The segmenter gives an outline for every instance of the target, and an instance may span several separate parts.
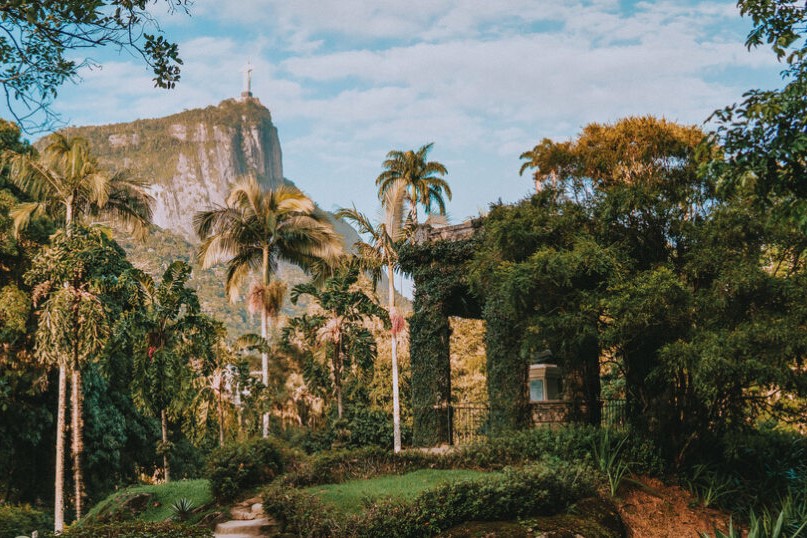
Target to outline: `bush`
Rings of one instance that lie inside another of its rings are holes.
[[[28,505],[21,505],[17,506],[9,505],[0,505],[0,538],[14,538],[20,535],[30,535],[35,529],[41,532],[53,527],[53,523],[49,516],[43,512],[35,509]]]
[[[128,521],[111,524],[93,525],[85,525],[69,528],[59,536],[63,538],[164,538],[168,537],[175,538],[212,538],[213,534],[211,530],[205,527],[193,526],[168,522],[158,522]],[[49,538],[55,536],[48,533]]]
[[[502,468],[509,465],[516,465],[528,461],[537,461],[546,456],[555,456],[574,461],[591,461],[591,447],[600,434],[600,429],[589,426],[572,424],[557,428],[542,427],[509,433],[505,436],[497,437],[465,447],[456,457],[458,465],[488,469]]]
[[[412,501],[382,500],[369,502],[362,513],[354,516],[342,516],[324,506],[317,498],[294,489],[275,484],[263,491],[264,509],[282,520],[286,532],[308,537],[416,537],[433,535],[465,521],[477,520],[497,520],[557,514],[579,499],[594,494],[596,479],[590,466],[574,465],[556,461],[552,465],[536,464],[519,468],[509,468],[502,472],[476,480],[450,482],[424,492]]]
[[[212,452],[207,463],[207,476],[210,480],[211,490],[214,496],[220,500],[232,500],[243,491],[249,488],[268,483],[284,470],[285,462],[284,454],[290,454],[274,439],[256,439],[249,441],[227,445]]]
[[[400,474],[413,470],[424,468],[450,468],[452,463],[448,458],[415,451],[396,453],[378,448],[370,447],[350,450],[339,450],[316,454],[298,463],[295,470],[282,477],[283,483],[290,486],[302,487],[319,484],[338,483],[354,479],[368,478],[384,474]]]

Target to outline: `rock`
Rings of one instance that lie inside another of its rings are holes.
[[[186,111],[163,118],[138,120],[130,123],[74,128],[64,131],[70,136],[81,136],[89,140],[93,151],[101,163],[117,168],[125,166],[152,183],[150,191],[155,198],[154,224],[179,233],[189,240],[196,241],[191,219],[196,211],[223,204],[231,183],[241,176],[254,175],[262,185],[273,187],[283,183],[282,155],[278,131],[272,122],[271,113],[258,99],[251,98],[244,100],[228,99],[216,106]]]

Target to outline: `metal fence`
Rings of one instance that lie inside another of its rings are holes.
[[[449,405],[437,405],[414,410],[421,418],[421,423],[433,425],[428,439],[423,439],[422,442],[435,445],[444,444],[460,445],[472,443],[483,439],[489,430],[489,405],[477,403],[460,403]],[[600,423],[601,427],[614,428],[623,428],[626,424],[626,403],[624,399],[607,399],[599,401],[601,410]],[[555,407],[559,405],[572,406],[572,402],[564,401],[555,401],[538,403],[533,405],[550,404]],[[569,422],[571,414],[567,409],[555,423]]]
[[[488,429],[489,410],[487,405],[481,404],[467,404],[456,404],[451,406],[451,416],[450,428],[452,439],[452,444],[456,445],[472,443],[484,437]]]
[[[623,399],[608,399],[601,401],[601,419],[600,423],[602,427],[617,428],[625,427],[626,423],[626,401]]]

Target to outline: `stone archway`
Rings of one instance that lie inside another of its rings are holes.
[[[487,290],[482,294],[473,294],[467,284],[467,269],[478,245],[477,231],[484,225],[481,217],[458,225],[435,228],[421,224],[413,240],[401,248],[399,259],[402,270],[413,278],[415,286],[413,314],[410,320],[410,360],[412,380],[413,442],[414,446],[432,446],[451,439],[451,407],[450,316],[485,320],[486,376],[489,405],[489,431],[493,434],[527,427],[532,424],[535,404],[530,404],[527,361],[522,357],[521,342],[527,328],[525,320],[494,290]],[[569,403],[569,417],[599,422],[599,413],[585,417],[576,412],[582,402],[576,395]],[[599,388],[599,375],[594,374]],[[591,403],[596,404],[596,395]]]

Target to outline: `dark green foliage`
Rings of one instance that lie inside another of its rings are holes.
[[[412,405],[414,418],[413,431],[413,443],[417,446],[431,446],[447,438],[447,425],[442,417],[446,414],[435,411],[449,404],[451,393],[450,380],[449,327],[448,316],[453,315],[478,318],[481,314],[479,304],[468,292],[464,265],[473,255],[476,245],[475,239],[460,241],[439,241],[423,244],[407,243],[402,245],[399,252],[399,261],[403,270],[412,275],[415,282],[414,312],[409,321],[410,331],[410,360],[412,380]]]
[[[282,519],[286,531],[298,536],[403,537],[431,536],[460,523],[472,520],[503,520],[558,513],[580,498],[594,494],[595,480],[589,468],[583,466],[554,463],[550,466],[538,465],[507,469],[502,473],[479,479],[448,483],[423,493],[411,502],[385,500],[370,502],[359,515],[345,518],[337,515],[314,498],[282,485],[274,485],[264,491],[264,509]]]
[[[345,522],[333,508],[326,506],[314,495],[301,491],[296,488],[279,485],[272,485],[262,491],[261,495],[264,511],[273,515],[283,526],[286,532],[296,536],[310,538],[322,538],[338,536],[339,531],[345,531]]]
[[[67,529],[60,536],[67,538],[164,538],[168,537],[175,538],[212,538],[213,532],[205,527],[187,525],[178,523],[166,522],[125,521],[108,524],[75,526]],[[49,538],[54,535],[48,534]]]
[[[374,319],[380,319],[386,325],[390,325],[387,313],[373,298],[355,287],[358,280],[359,272],[357,267],[345,267],[340,269],[319,288],[311,284],[299,284],[291,290],[291,300],[294,305],[303,297],[311,297],[319,308],[316,313],[291,319],[283,331],[283,344],[300,358],[303,373],[308,385],[322,396],[332,395],[339,419],[344,417],[343,400],[350,404],[350,384],[367,385],[371,379],[376,352],[376,342],[366,324]],[[365,402],[356,402],[359,406]]]
[[[270,438],[265,438],[226,445],[213,451],[210,455],[207,462],[207,476],[210,480],[212,493],[217,499],[230,500],[246,489],[269,482],[284,470],[286,463],[283,455],[284,450],[278,442]]]
[[[563,461],[585,462],[592,461],[592,446],[601,442],[602,438],[608,434],[606,430],[582,424],[570,424],[557,428],[541,427],[515,432],[492,438],[486,441],[464,447],[449,457],[452,466],[467,468],[497,469],[510,465],[517,465],[546,458],[551,458]],[[663,472],[664,465],[655,448],[650,442],[637,435],[625,432],[628,438],[622,449],[624,459],[630,462],[633,470],[637,472],[657,475]]]
[[[34,531],[38,531],[41,533],[49,528],[53,525],[52,520],[45,512],[35,509],[28,505],[0,505],[0,538],[15,538],[21,535],[29,535]]]
[[[807,143],[807,47],[804,40],[807,17],[807,11],[797,2],[783,2],[776,0],[742,0],[737,3],[742,13],[752,19],[754,26],[745,43],[750,48],[769,44],[779,60],[784,60],[785,68],[783,72],[784,87],[773,90],[751,90],[744,94],[743,101],[715,112],[712,118],[717,120],[717,129],[712,135],[721,146],[725,154],[710,165],[710,172],[715,176],[722,191],[728,196],[738,195],[769,211],[768,216],[789,221],[803,232],[807,229],[807,187],[805,183]]]
[[[356,449],[329,451],[314,455],[297,463],[295,469],[280,478],[283,484],[296,487],[303,487],[317,484],[338,483],[355,479],[368,478],[384,474],[400,474],[413,470],[424,468],[450,468],[451,462],[447,458],[414,451],[406,451],[397,453],[374,447]]]

